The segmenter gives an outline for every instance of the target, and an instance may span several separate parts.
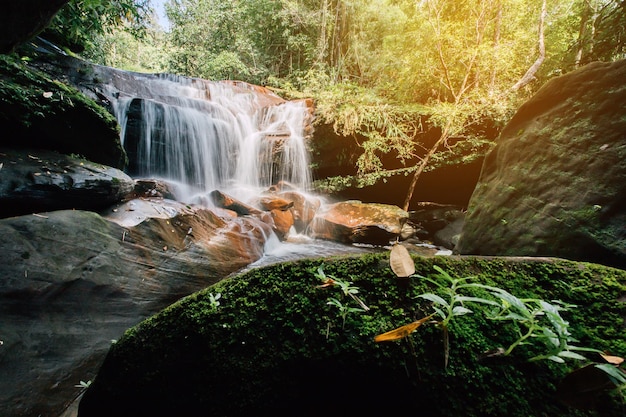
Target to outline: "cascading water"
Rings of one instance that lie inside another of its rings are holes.
[[[180,184],[180,200],[202,200],[202,196],[218,188],[238,199],[246,201],[271,185],[284,181],[305,192],[310,189],[311,178],[304,133],[308,109],[303,102],[285,101],[268,91],[258,94],[251,86],[241,83],[214,82],[170,75],[135,74],[139,82],[129,83],[127,79],[113,86],[117,91],[113,94],[112,106],[122,128],[121,137],[130,159],[129,173],[134,176],[160,178]]]
[[[121,127],[121,139],[129,158],[128,173],[134,177],[159,178],[176,185],[176,198],[181,201],[210,207],[214,205],[208,194],[216,189],[248,204],[273,185],[284,181],[303,194],[310,194],[311,178],[305,132],[311,116],[307,107],[302,101],[286,101],[265,89],[240,82],[217,82],[171,75],[133,73],[117,71],[111,75],[103,93],[108,98]],[[364,249],[326,241],[317,241],[301,234],[289,241],[280,242],[275,235],[266,236],[264,258],[248,266],[251,268],[263,264],[315,255],[328,256],[339,253],[360,252]]]

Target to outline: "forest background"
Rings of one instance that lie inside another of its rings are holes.
[[[95,63],[138,72],[176,74],[213,80],[238,80],[265,86],[286,98],[314,98],[318,123],[330,124],[338,135],[353,138],[358,152],[355,175],[326,178],[316,187],[335,191],[348,186],[364,187],[398,175],[410,176],[403,209],[407,210],[417,181],[422,172],[446,165],[468,163],[484,156],[493,145],[498,134],[522,102],[528,99],[545,81],[596,60],[611,61],[626,58],[626,0],[178,0],[162,1],[169,25],[161,25],[150,0],[71,0],[57,15],[42,35],[69,51]]]

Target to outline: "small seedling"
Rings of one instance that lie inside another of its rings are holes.
[[[220,304],[219,298],[220,299],[221,297],[221,293],[215,293],[217,294],[209,293],[209,302],[210,306],[213,311],[216,311]]]

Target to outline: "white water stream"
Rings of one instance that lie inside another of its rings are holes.
[[[303,102],[285,101],[267,91],[262,95],[255,93],[252,86],[241,83],[214,82],[169,75],[148,75],[136,74],[137,83],[114,86],[120,92],[112,103],[117,118],[122,128],[121,137],[126,149],[132,148],[135,161],[133,176],[159,178],[181,185],[179,200],[193,202],[203,201],[202,196],[217,189],[245,202],[277,182],[286,181],[305,193],[310,190],[311,180],[304,131],[308,110]],[[131,123],[135,123],[133,143],[128,143]],[[133,104],[141,110],[130,109]]]
[[[131,159],[131,175],[140,178],[157,178],[176,185],[174,192],[178,201],[214,207],[209,193],[218,190],[247,204],[270,187],[282,181],[286,182],[303,194],[309,194],[311,187],[311,177],[308,154],[304,134],[310,112],[302,101],[286,101],[270,92],[244,83],[218,82],[176,76],[120,72],[118,77],[114,77],[107,93],[121,128],[121,139]],[[287,242],[280,242],[275,235],[267,237],[263,259],[250,266],[317,255],[327,256],[341,253],[367,251],[367,248],[313,240],[308,236],[292,233]]]

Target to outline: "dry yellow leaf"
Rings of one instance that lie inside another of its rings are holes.
[[[600,355],[607,363],[615,365],[619,365],[623,363],[625,359],[617,356],[606,355],[604,354],[600,354]]]
[[[432,314],[421,319],[406,325],[400,327],[385,333],[375,336],[374,340],[375,342],[390,341],[398,340],[403,338],[407,336],[414,331],[420,326],[424,323],[428,321],[433,315]]]
[[[393,272],[399,277],[408,277],[415,273],[415,266],[414,262],[405,246],[399,244],[395,244],[392,248],[390,254],[390,265]]]

